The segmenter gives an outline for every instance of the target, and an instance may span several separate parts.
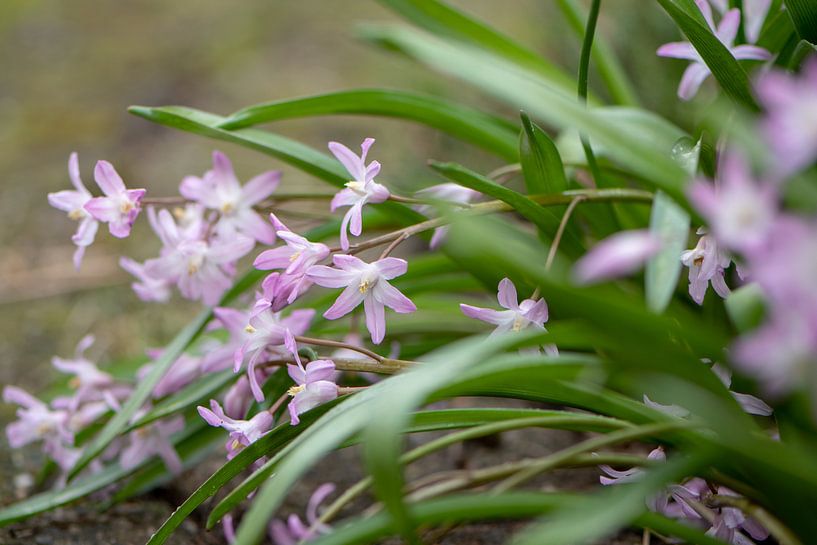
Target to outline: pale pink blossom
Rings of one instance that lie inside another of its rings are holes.
[[[715,239],[704,230],[700,228],[697,233],[701,236],[695,248],[683,252],[681,258],[682,263],[689,268],[689,292],[694,301],[699,304],[703,304],[704,297],[710,283],[717,294],[725,299],[731,292],[725,281],[724,275],[731,262],[731,258],[720,248]]]
[[[74,253],[73,260],[75,268],[79,269],[86,248],[93,243],[98,227],[98,222],[84,207],[92,199],[92,195],[83,184],[80,176],[77,152],[70,154],[68,165],[69,177],[75,190],[65,190],[48,194],[48,201],[51,206],[67,212],[70,219],[80,222],[76,232],[72,237],[72,241],[77,247]]]
[[[319,506],[335,489],[335,485],[327,483],[318,487],[310,498],[306,511],[306,524],[295,514],[290,515],[286,522],[274,518],[269,525],[269,534],[276,545],[296,545],[310,540],[318,536],[331,533],[331,527],[319,521]]]
[[[492,324],[496,326],[491,335],[499,334],[511,331],[520,331],[529,327],[545,330],[544,325],[548,320],[548,308],[544,299],[526,299],[519,303],[516,289],[511,279],[505,278],[499,282],[497,298],[500,306],[506,309],[501,311],[487,308],[482,308],[460,303],[460,308],[466,316]]]
[[[217,401],[210,400],[210,409],[201,406],[197,407],[198,413],[210,426],[221,427],[228,431],[230,438],[226,445],[228,459],[232,459],[245,447],[255,442],[270,430],[273,424],[273,417],[268,411],[263,410],[248,420],[233,419],[226,415],[224,411]]]
[[[255,177],[242,187],[235,174],[232,164],[225,154],[218,151],[213,151],[213,169],[205,173],[202,178],[187,176],[180,185],[180,192],[185,198],[198,202],[220,214],[215,230],[219,237],[230,240],[236,232],[265,244],[272,244],[275,240],[275,234],[273,230],[253,208],[272,194],[280,183],[281,172],[275,171],[265,172]]]
[[[450,203],[467,204],[481,195],[480,193],[471,189],[455,183],[445,183],[426,188],[417,192],[417,196],[421,198],[438,200],[442,203]],[[434,229],[429,247],[433,250],[438,248],[442,244],[446,237],[448,232],[449,226],[442,226]],[[419,212],[427,216],[432,213],[434,209],[434,205],[421,205],[416,208]]]
[[[183,430],[184,426],[184,417],[178,416],[169,419],[158,421],[137,429],[128,434],[128,445],[120,452],[119,461],[122,467],[126,469],[134,468],[156,455],[160,457],[169,471],[174,474],[179,474],[182,469],[182,462],[171,441],[171,436]],[[134,415],[134,421],[146,414],[146,408]]]
[[[141,201],[146,191],[145,189],[127,189],[122,179],[111,164],[106,161],[98,161],[95,167],[94,174],[95,181],[106,196],[93,198],[84,205],[85,210],[95,219],[108,224],[110,233],[115,237],[122,238],[129,236],[131,228],[141,209]]]
[[[337,142],[330,142],[328,146],[333,155],[341,162],[353,179],[345,184],[346,188],[338,192],[331,201],[330,208],[333,212],[340,207],[350,206],[341,223],[340,240],[342,249],[345,251],[349,249],[348,232],[355,236],[359,236],[362,231],[362,210],[364,205],[370,203],[374,204],[386,201],[390,195],[389,190],[384,186],[373,181],[380,170],[380,162],[374,161],[366,165],[366,157],[370,147],[376,141],[372,138],[366,138],[361,145],[361,156],[357,155],[344,145]]]
[[[293,397],[288,406],[291,421],[291,425],[297,425],[299,421],[299,415],[337,397],[337,386],[333,380],[335,373],[335,364],[330,360],[315,360],[307,364],[305,368],[300,365],[288,365],[288,373],[297,385],[290,388],[287,393]]]
[[[412,301],[391,285],[388,281],[406,273],[407,261],[389,256],[372,263],[367,263],[351,255],[335,255],[332,260],[336,268],[319,265],[310,267],[307,274],[312,281],[321,286],[331,288],[345,288],[336,301],[323,315],[327,319],[333,320],[348,314],[363,302],[367,325],[373,344],[379,344],[385,336],[385,306],[399,313],[410,313],[416,311],[416,307]]]
[[[575,264],[574,271],[574,276],[579,283],[586,284],[594,283],[631,274],[643,266],[646,261],[661,249],[661,241],[657,236],[647,230],[632,230],[617,233],[603,240],[596,245]]]

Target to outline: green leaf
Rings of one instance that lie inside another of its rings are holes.
[[[208,400],[218,391],[238,377],[230,370],[222,372],[210,374],[199,380],[190,384],[179,391],[169,396],[158,403],[146,414],[126,428],[123,433],[143,426],[154,421],[182,411],[199,402]]]
[[[592,52],[593,59],[601,78],[605,83],[613,100],[617,103],[624,106],[638,106],[638,101],[634,89],[623,68],[616,57],[611,47],[602,36],[596,35],[594,41]],[[557,0],[557,4],[567,20],[570,27],[580,37],[584,36],[587,13],[575,0]]]
[[[765,297],[763,291],[757,283],[750,283],[732,291],[725,302],[727,312],[732,322],[740,333],[744,333],[753,329],[761,324],[766,313]]]
[[[748,75],[726,47],[713,33],[706,23],[702,21],[699,10],[698,17],[691,15],[688,7],[690,3],[677,0],[657,0],[678,26],[700,55],[726,94],[736,102],[755,110],[759,109],[751,92]]]
[[[544,82],[568,96],[573,96],[575,85],[571,76],[567,74],[559,67],[533,51],[523,47],[491,27],[469,16],[446,3],[438,0],[378,0],[383,4],[422,29],[440,37],[456,40],[471,47],[480,48],[531,71],[537,79]]]
[[[680,255],[686,248],[690,224],[690,216],[668,196],[660,190],[656,192],[650,218],[650,231],[661,241],[662,246],[658,253],[647,262],[645,272],[645,294],[647,305],[653,312],[662,313],[669,303],[677,285],[682,266]]]
[[[812,0],[783,0],[786,8],[795,26],[800,37],[814,44],[817,44],[817,4]]]
[[[416,121],[445,132],[455,137],[479,146],[500,156],[509,161],[516,161],[515,128],[509,121],[460,104],[431,96],[395,90],[379,89],[360,89],[266,103],[248,107],[231,114],[219,127],[223,129],[232,130],[277,120],[324,115],[343,114],[358,114],[400,118]]]
[[[560,155],[554,143],[542,129],[532,122],[526,113],[522,111],[521,116],[523,129],[520,135],[519,144],[519,156],[528,194],[544,194],[560,192],[568,189],[568,184]]]
[[[608,155],[654,186],[661,188],[682,203],[686,178],[684,171],[670,159],[671,145],[684,133],[675,127],[671,134],[654,134],[654,128],[669,129],[672,125],[648,112],[626,108],[587,108],[572,96],[568,97],[536,81],[529,72],[484,51],[434,37],[405,28],[386,26],[368,26],[364,35],[372,41],[394,48],[440,71],[454,75],[505,101],[515,108],[522,109],[560,129],[572,128],[588,135],[595,146],[599,143],[606,148]],[[618,112],[630,112],[624,116]]]

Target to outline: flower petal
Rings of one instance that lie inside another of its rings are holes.
[[[374,344],[380,344],[385,336],[386,323],[385,322],[385,308],[383,304],[375,299],[373,295],[364,298],[364,309],[367,328],[371,335],[371,339]]]
[[[364,294],[359,290],[357,285],[350,285],[343,291],[334,303],[323,315],[326,318],[332,320],[342,317],[350,312],[359,305],[364,299]]]

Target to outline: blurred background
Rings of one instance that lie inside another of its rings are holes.
[[[79,338],[92,331],[98,339],[89,356],[103,363],[142,356],[145,348],[165,344],[199,306],[177,298],[172,305],[157,306],[140,302],[129,289],[129,276],[117,266],[120,254],[143,260],[156,254],[160,246],[144,221],[138,221],[131,238],[120,242],[101,228],[95,244],[88,250],[81,272],[72,270],[70,236],[77,225],[46,203],[46,193],[70,188],[66,165],[70,152],[78,151],[83,180],[94,191],[92,168],[97,159],[111,160],[130,187],[146,187],[151,196],[173,196],[183,175],[204,173],[214,146],[231,156],[242,181],[269,168],[284,170],[284,191],[317,189],[321,183],[263,155],[149,123],[126,113],[127,106],[180,104],[224,114],[253,103],[357,87],[393,87],[443,95],[515,116],[513,109],[498,106],[461,85],[356,39],[356,23],[398,19],[373,0],[226,1],[222,0],[2,0],[0,6],[0,340],[0,384],[16,384],[36,393],[52,381],[51,355],[71,356]],[[365,135],[378,138],[373,154],[384,165],[382,177],[392,184],[417,187],[439,182],[424,166],[428,158],[454,160],[483,171],[501,166],[499,160],[412,124],[355,117],[279,122],[273,129],[324,151],[328,140],[340,140],[355,149]],[[605,4],[599,31],[615,46],[645,105],[688,128],[690,112],[673,98],[684,62],[657,59],[653,53],[660,44],[680,38],[668,18],[655,4],[641,0],[617,0]],[[580,44],[550,0],[459,0],[452,2],[575,73]],[[12,419],[13,407],[2,405],[0,420]]]

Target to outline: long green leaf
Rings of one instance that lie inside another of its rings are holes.
[[[527,190],[529,194],[546,194],[564,191],[569,187],[561,158],[555,145],[548,135],[530,119],[526,113],[522,111],[521,118],[523,128],[519,140],[519,156]]]
[[[582,496],[575,494],[525,491],[514,491],[495,494],[474,493],[458,494],[411,504],[410,511],[413,519],[428,525],[439,525],[454,522],[512,519],[524,519],[548,514],[558,509],[581,505],[584,500]],[[359,545],[378,542],[396,530],[389,513],[378,513],[373,516],[356,519],[334,530],[330,534],[314,538],[313,545]],[[663,535],[673,536],[698,545],[724,545],[721,541],[710,537],[697,529],[653,513],[645,513],[634,520],[635,525],[652,529]]]
[[[657,0],[678,26],[701,56],[726,94],[736,102],[756,110],[758,107],[751,92],[748,75],[726,47],[713,33],[709,27],[698,18],[691,16],[678,0]]]
[[[817,4],[812,0],[784,0],[784,3],[800,37],[814,44],[817,44]]]
[[[391,117],[412,120],[443,131],[455,137],[474,144],[499,155],[510,162],[516,160],[515,137],[515,127],[509,121],[457,103],[431,96],[396,90],[380,89],[359,89],[266,103],[248,107],[229,115],[219,128],[230,130],[243,128],[267,122],[293,118],[339,114],[358,114]]]
[[[518,44],[491,27],[473,18],[444,2],[437,0],[378,0],[383,4],[424,30],[441,37],[457,40],[469,46],[483,49],[512,63],[530,70],[537,78],[568,96],[572,96],[574,87],[573,79],[560,68],[540,55]]]
[[[670,124],[645,111],[622,108],[587,108],[576,100],[539,83],[526,71],[484,51],[430,36],[407,28],[387,26],[368,26],[364,33],[368,39],[398,50],[440,71],[454,75],[509,103],[514,108],[526,110],[533,116],[561,129],[576,129],[588,135],[594,143],[604,145],[609,156],[650,183],[663,189],[680,202],[684,202],[683,190],[686,180],[684,172],[670,157],[671,146],[683,133],[676,128],[671,138],[653,133],[655,127],[669,128]],[[611,112],[638,112],[638,122],[633,122],[632,116],[614,120],[607,116]]]
[[[682,265],[680,258],[682,252],[686,247],[690,224],[690,216],[669,197],[661,191],[656,191],[650,218],[650,230],[661,241],[662,246],[658,253],[647,262],[645,273],[645,296],[648,307],[655,312],[660,313],[666,308],[670,301],[677,285]]]

